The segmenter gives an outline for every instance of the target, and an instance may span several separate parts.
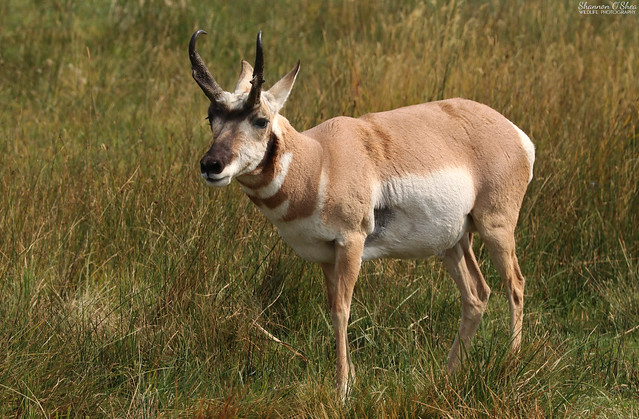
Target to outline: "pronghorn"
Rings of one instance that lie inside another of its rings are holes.
[[[208,118],[213,138],[212,146],[201,160],[201,175],[209,185],[224,186],[236,179],[245,193],[277,228],[280,235],[302,258],[320,264],[325,277],[332,324],[336,337],[338,391],[342,399],[346,398],[355,371],[348,352],[347,328],[353,291],[362,261],[380,258],[422,258],[435,255],[440,257],[460,291],[462,304],[459,330],[449,354],[448,369],[451,373],[460,363],[463,353],[477,329],[488,302],[490,290],[480,271],[471,246],[473,233],[478,232],[504,284],[510,308],[511,349],[516,351],[520,348],[525,284],[516,258],[514,232],[525,191],[532,177],[534,145],[525,133],[498,112],[485,105],[458,98],[409,106],[385,112],[367,114],[359,118],[335,117],[300,134],[279,112],[288,98],[300,67],[300,63],[268,90],[262,92],[264,64],[260,31],[257,37],[255,68],[243,60],[235,92],[226,92],[215,81],[195,48],[197,36],[206,32],[199,30],[191,36],[189,50],[193,77],[209,99]]]

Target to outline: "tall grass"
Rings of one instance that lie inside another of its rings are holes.
[[[0,416],[32,417],[111,416],[459,417],[639,416],[639,252],[638,16],[581,16],[576,2],[351,1],[191,2],[180,0],[53,2],[6,0],[0,8]],[[442,370],[459,318],[459,294],[437,261],[379,261],[365,264],[355,294],[349,336],[358,376],[350,402],[342,407],[334,393],[334,343],[319,269],[298,259],[235,185],[215,191],[200,182],[197,162],[211,141],[204,120],[207,102],[191,78],[185,44],[196,27],[209,31],[198,47],[218,81],[229,90],[234,84],[242,57],[250,59],[256,30],[264,30],[267,84],[274,82],[301,58],[303,67],[284,113],[300,131],[335,115],[355,115],[459,95],[483,102],[500,111],[530,135],[537,147],[537,161],[517,232],[519,259],[528,281],[522,354],[508,353],[507,307],[496,276],[479,242],[476,249],[494,296],[462,371],[448,378]]]

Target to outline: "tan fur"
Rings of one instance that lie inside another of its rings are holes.
[[[212,119],[213,145],[201,162],[203,177],[212,184],[223,185],[236,178],[250,198],[278,228],[283,238],[303,257],[321,264],[324,273],[331,316],[337,342],[337,379],[339,394],[344,399],[355,374],[348,352],[347,327],[353,291],[362,260],[368,249],[372,257],[412,257],[439,254],[460,291],[462,303],[462,320],[449,356],[448,369],[452,372],[463,359],[462,345],[468,346],[487,306],[490,290],[483,277],[472,249],[472,233],[478,231],[505,286],[511,314],[512,350],[518,350],[521,342],[525,280],[519,268],[515,251],[514,232],[523,198],[532,174],[534,147],[525,134],[499,113],[485,105],[459,98],[405,107],[385,112],[367,114],[359,118],[337,117],[299,134],[279,112],[289,94],[299,70],[299,64],[269,90],[262,93],[256,107],[246,108],[252,67],[244,61],[235,94],[218,95],[216,86],[204,83],[209,79],[198,60],[194,65],[200,69],[198,83],[214,102]],[[268,118],[267,128],[253,122],[258,118]],[[407,249],[401,240],[419,247]]]

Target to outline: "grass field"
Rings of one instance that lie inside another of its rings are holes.
[[[0,9],[0,417],[177,417],[639,417],[639,15],[580,15],[576,1],[340,1],[284,0],[279,2],[152,0],[3,0]],[[443,370],[459,322],[459,294],[437,260],[366,262],[356,287],[348,338],[359,377],[348,403],[341,406],[334,390],[334,341],[320,269],[298,259],[235,184],[223,189],[207,188],[199,177],[199,159],[211,144],[205,117],[208,101],[191,78],[186,44],[196,27],[208,30],[198,48],[219,83],[228,90],[234,86],[242,58],[253,59],[255,33],[264,30],[267,86],[277,80],[301,58],[302,68],[283,114],[301,131],[335,115],[355,115],[459,95],[485,103],[507,116],[531,136],[537,147],[535,174],[522,209],[517,236],[519,260],[527,282],[522,353],[513,357],[508,350],[508,308],[497,277],[478,239],[475,248],[494,296],[460,373],[447,378]],[[285,343],[270,341],[264,330]]]

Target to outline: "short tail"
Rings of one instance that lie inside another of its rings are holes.
[[[523,147],[526,153],[529,163],[530,169],[529,182],[533,179],[533,169],[535,158],[535,147],[528,135],[524,133],[521,129],[511,122],[511,123],[516,130],[518,134]]]

